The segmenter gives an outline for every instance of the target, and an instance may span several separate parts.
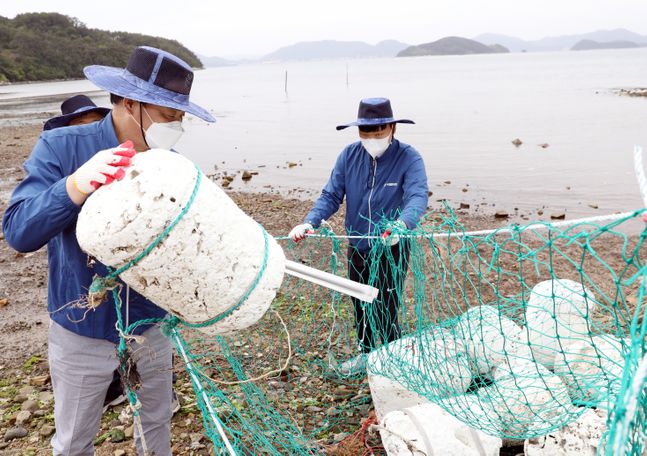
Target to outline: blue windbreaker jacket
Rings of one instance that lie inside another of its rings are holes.
[[[399,218],[404,221],[409,229],[415,228],[427,208],[428,198],[428,183],[423,159],[413,147],[394,139],[384,154],[377,159],[373,159],[359,142],[351,144],[344,149],[338,157],[328,182],[304,221],[318,228],[322,220],[326,220],[338,210],[340,205],[346,196],[346,210],[345,227],[348,235],[375,235],[376,226]],[[371,248],[367,239],[351,239],[350,241],[359,251],[366,252]]]
[[[81,208],[73,203],[67,193],[65,185],[67,177],[100,150],[116,147],[119,143],[115,133],[111,115],[107,115],[103,120],[89,124],[56,129],[43,132],[24,166],[28,176],[16,187],[3,218],[3,228],[5,237],[10,246],[21,252],[35,251],[47,244],[49,269],[48,292],[48,309],[52,319],[67,329],[84,336],[118,342],[118,337],[115,327],[117,316],[111,292],[106,301],[94,310],[87,311],[74,305],[84,298],[95,274],[107,275],[106,267],[97,261],[89,265],[88,255],[81,251],[75,236],[77,217]],[[129,296],[129,315],[127,320],[125,303],[122,307],[122,319],[131,323],[142,319],[163,317],[166,312],[131,289]],[[140,334],[150,326],[140,326],[133,333]],[[125,285],[120,296],[125,301]]]

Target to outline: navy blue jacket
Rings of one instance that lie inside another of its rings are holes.
[[[66,178],[99,151],[119,145],[110,114],[102,120],[89,124],[56,129],[43,132],[24,166],[28,176],[16,187],[3,218],[3,228],[6,241],[15,249],[22,252],[36,251],[47,244],[49,269],[48,292],[48,309],[52,319],[67,329],[84,336],[118,342],[118,336],[115,329],[117,316],[114,302],[110,293],[107,301],[89,313],[73,305],[84,298],[95,274],[106,276],[106,267],[98,262],[88,266],[88,255],[81,251],[75,235],[77,218],[81,208],[73,203],[66,191]],[[167,313],[137,293],[131,290],[129,295],[130,323],[141,319],[162,317]],[[142,326],[134,330],[135,334],[140,334],[149,327]],[[126,321],[125,303],[122,308],[122,318]],[[125,302],[125,286],[120,297]]]
[[[378,234],[376,224],[382,227],[385,222],[400,219],[405,222],[408,229],[414,229],[427,208],[428,198],[428,188],[426,172],[423,160],[419,153],[411,146],[394,139],[382,156],[374,160],[359,142],[348,145],[339,155],[328,182],[305,220],[316,228],[336,212],[346,197],[346,211],[345,226],[348,236],[364,236]],[[367,239],[351,239],[350,243],[364,253],[371,248]]]

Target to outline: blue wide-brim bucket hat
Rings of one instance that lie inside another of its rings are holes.
[[[49,130],[66,126],[68,126],[73,119],[89,112],[96,112],[103,116],[107,115],[110,111],[110,109],[101,107],[97,107],[95,103],[88,97],[86,95],[80,94],[67,99],[61,104],[61,109],[62,115],[51,118],[44,123],[43,130]]]
[[[389,98],[366,98],[361,100],[359,106],[357,120],[353,122],[337,126],[336,129],[341,130],[351,126],[366,126],[383,125],[393,123],[399,123],[416,124],[412,120],[406,119],[394,119],[393,114]]]
[[[98,65],[92,65],[84,68],[84,73],[87,78],[96,85],[112,94],[137,101],[171,108],[190,113],[208,122],[215,122],[215,118],[206,110],[190,101],[189,97],[194,75],[192,69],[186,62],[167,52],[156,48],[141,45],[134,50],[125,69]]]

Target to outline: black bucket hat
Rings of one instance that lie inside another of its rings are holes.
[[[134,50],[125,69],[98,65],[92,65],[84,68],[84,74],[89,80],[99,87],[113,94],[137,101],[175,109],[190,113],[208,122],[215,122],[213,116],[205,109],[189,101],[189,96],[194,76],[192,69],[188,64],[174,55],[156,48],[141,45]]]
[[[393,114],[389,98],[365,98],[360,101],[358,112],[357,121],[337,126],[336,129],[341,130],[351,126],[366,126],[381,125],[393,123],[401,123],[414,124],[413,120],[405,119],[394,119]]]
[[[43,130],[49,130],[61,127],[68,126],[73,119],[89,112],[97,112],[103,116],[107,115],[111,110],[107,108],[98,107],[88,96],[80,94],[66,99],[61,105],[61,109],[62,115],[51,118],[44,124]]]

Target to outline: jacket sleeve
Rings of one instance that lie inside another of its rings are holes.
[[[345,189],[346,156],[348,151],[346,148],[338,157],[329,179],[320,196],[315,202],[314,206],[305,218],[305,222],[310,224],[317,229],[320,225],[322,220],[326,220],[336,213],[344,199],[346,188]]]
[[[405,172],[403,186],[403,205],[400,217],[406,224],[408,229],[414,229],[427,210],[428,200],[428,184],[424,161],[417,151],[414,150],[415,156]]]
[[[15,189],[3,218],[3,229],[5,238],[10,246],[16,250],[23,252],[36,251],[64,229],[74,222],[80,209],[70,198],[66,189],[66,174],[62,168],[60,161],[48,143],[41,137],[34,148],[31,155],[24,165],[27,176]]]

